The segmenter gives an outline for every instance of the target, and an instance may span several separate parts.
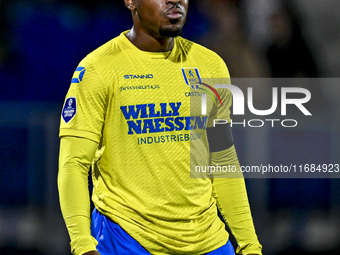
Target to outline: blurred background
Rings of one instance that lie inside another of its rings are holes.
[[[70,254],[69,239],[59,208],[57,188],[57,173],[59,142],[58,133],[60,112],[74,71],[81,59],[93,50],[132,26],[131,16],[121,0],[0,0],[0,164],[1,168],[0,187],[0,254],[40,254],[51,255]],[[254,165],[264,163],[279,165],[283,163],[306,164],[340,163],[339,97],[340,91],[337,78],[340,74],[340,2],[336,0],[200,0],[190,0],[189,12],[183,36],[215,51],[226,61],[232,78],[317,78],[332,84],[324,87],[320,81],[309,87],[313,98],[308,108],[314,116],[293,129],[275,128],[256,129],[237,127],[233,129],[236,148],[242,165]],[[340,254],[340,179],[247,179],[248,193],[257,232],[265,255],[288,254]],[[265,87],[259,85],[256,97],[259,103],[267,92]]]

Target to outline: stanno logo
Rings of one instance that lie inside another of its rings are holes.
[[[124,79],[151,79],[155,78],[153,76],[153,74],[147,74],[145,75],[124,75]]]
[[[86,70],[84,67],[79,67],[81,66],[77,67],[72,78],[71,83],[80,83],[82,80]]]

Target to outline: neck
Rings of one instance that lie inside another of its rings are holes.
[[[154,52],[162,52],[171,51],[174,45],[174,38],[170,37],[166,38],[162,38],[155,36],[150,35],[152,34],[147,33],[141,29],[135,29],[135,27],[132,27],[132,28],[126,35],[129,40],[138,48],[143,51]]]

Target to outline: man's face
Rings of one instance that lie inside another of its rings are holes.
[[[136,14],[141,26],[145,30],[153,36],[165,38],[168,37],[174,37],[180,35],[182,32],[182,28],[185,22],[187,13],[188,5],[189,0],[136,0],[135,2]]]

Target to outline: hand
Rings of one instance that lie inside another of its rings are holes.
[[[99,255],[101,254],[97,251],[90,251],[83,254],[84,255]]]

